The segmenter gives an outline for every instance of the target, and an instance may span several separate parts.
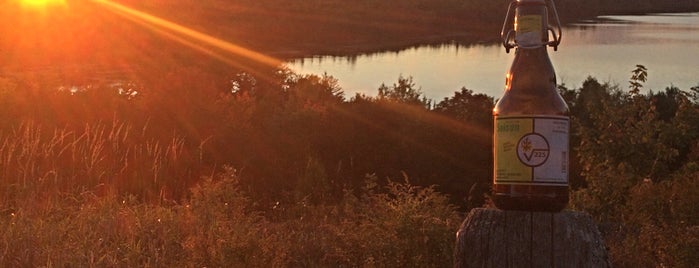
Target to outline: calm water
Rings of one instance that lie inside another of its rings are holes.
[[[672,85],[685,89],[699,85],[699,12],[678,14],[659,14],[639,16],[603,16],[594,21],[580,23],[564,28],[562,42],[557,52],[549,49],[550,56],[558,75],[558,83],[564,83],[570,88],[578,88],[589,75],[603,82],[618,84],[623,88],[627,88],[630,75],[636,64],[643,64],[648,68],[649,76],[644,88],[658,91]],[[445,44],[440,46],[422,46],[399,51],[356,56],[351,58],[345,57],[319,56],[289,61],[288,66],[299,73],[329,74],[338,79],[348,98],[358,92],[374,96],[382,83],[390,85],[396,82],[399,76],[412,76],[415,83],[427,97],[439,101],[463,87],[498,98],[504,87],[504,78],[515,53],[507,54],[501,46],[496,44],[465,46],[454,44]]]

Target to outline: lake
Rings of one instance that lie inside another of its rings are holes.
[[[631,72],[638,63],[648,67],[648,80],[644,88],[648,90],[660,91],[671,85],[686,90],[699,84],[699,13],[674,13],[636,16],[601,16],[594,20],[580,22],[564,27],[562,42],[557,52],[549,48],[549,54],[556,70],[559,84],[564,84],[569,88],[578,88],[589,75],[601,81],[619,85],[623,89],[627,88]],[[397,81],[399,76],[410,76],[426,97],[438,101],[451,96],[463,87],[498,98],[504,89],[505,75],[514,56],[513,52],[507,54],[500,44],[463,45],[452,43],[446,43],[441,45],[418,46],[399,51],[341,57],[319,55],[312,57],[296,59],[287,62],[288,67],[300,74],[327,74],[337,78],[348,99],[358,93],[375,96],[378,88],[382,84],[391,85]]]

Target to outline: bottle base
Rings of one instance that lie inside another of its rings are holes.
[[[546,212],[559,212],[567,207],[569,198],[568,190],[568,186],[540,186],[518,185],[494,185],[492,199],[496,207],[502,210],[535,211]]]

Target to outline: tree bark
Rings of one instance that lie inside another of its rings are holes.
[[[563,211],[558,213],[515,211],[507,211],[479,208],[472,210],[462,224],[457,234],[454,261],[454,266],[458,268],[469,267],[611,267],[606,249],[599,230],[589,215],[581,212],[569,211]]]

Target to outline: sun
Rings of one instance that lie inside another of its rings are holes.
[[[24,7],[33,8],[43,8],[48,6],[59,5],[64,5],[66,4],[65,0],[19,0],[20,4]]]

